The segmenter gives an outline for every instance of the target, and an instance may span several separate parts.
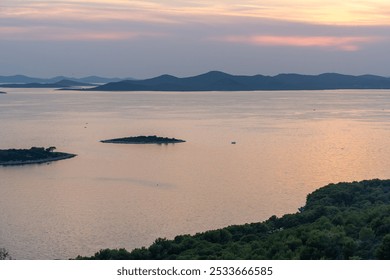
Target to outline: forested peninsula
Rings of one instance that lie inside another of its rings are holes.
[[[12,149],[0,150],[0,166],[24,165],[27,164],[36,164],[43,163],[71,158],[76,156],[75,154],[71,154],[62,152],[54,152],[55,147],[43,148],[45,147],[32,147],[29,149]]]
[[[97,260],[118,259],[156,260],[165,259],[294,259],[311,259],[315,260],[324,259],[337,260],[360,259],[390,259],[390,180],[383,180],[376,179],[366,181],[347,183],[330,184],[315,191],[307,196],[306,204],[293,214],[287,214],[281,217],[272,216],[267,221],[242,225],[235,225],[224,228],[191,235],[180,235],[171,240],[159,238],[148,248],[143,247],[135,249],[130,252],[124,249],[102,249],[93,256],[89,257],[78,256],[77,259],[93,259]]]

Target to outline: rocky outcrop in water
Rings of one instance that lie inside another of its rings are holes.
[[[153,136],[142,136],[128,137],[112,139],[104,140],[100,141],[103,143],[107,143],[126,144],[170,144],[186,142],[185,140],[177,139],[175,138],[159,137],[155,135]]]

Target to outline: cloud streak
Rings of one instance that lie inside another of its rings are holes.
[[[0,11],[2,18],[38,21],[46,21],[51,20],[55,22],[77,21],[78,22],[108,22],[113,21],[136,22],[149,22],[170,23],[174,22],[170,18],[169,13],[165,12],[162,6],[157,4],[153,4],[146,2],[141,5],[141,1],[82,1],[47,1],[27,1],[6,1],[9,5],[4,5]]]
[[[390,3],[386,0],[358,0],[340,1],[330,0],[326,1],[314,0],[307,1],[301,0],[292,1],[288,0],[265,0],[261,1],[245,0],[233,3],[222,0],[210,1],[201,0],[197,1],[150,0],[144,1],[93,0],[89,1],[57,0],[48,1],[16,0],[3,0],[1,13],[3,17],[20,17],[34,19],[76,20],[93,21],[107,21],[114,20],[171,23],[178,23],[184,20],[193,21],[208,20],[212,21],[237,17],[245,17],[262,18],[320,24],[361,25],[390,25],[388,18],[390,10]]]
[[[135,40],[142,38],[161,38],[167,35],[163,33],[153,32],[139,32],[107,30],[97,30],[85,28],[78,28],[76,32],[74,28],[60,27],[52,28],[45,26],[31,26],[29,27],[0,27],[0,33],[4,39],[20,41],[93,41],[112,41]]]
[[[378,42],[381,38],[373,37],[347,37],[325,36],[285,36],[263,35],[258,35],[254,36],[228,36],[215,39],[224,42],[238,43],[258,45],[267,46],[281,46],[304,47],[316,47],[336,49],[346,51],[355,51],[359,50],[362,44]]]
[[[162,0],[158,1],[94,0],[87,1],[67,0],[38,1],[26,0],[3,0],[0,12],[0,35],[4,40],[63,41],[112,41],[135,40],[154,37],[169,37],[184,40],[197,40],[206,42],[211,38],[216,41],[234,44],[265,46],[278,46],[308,48],[322,48],[346,51],[357,51],[367,44],[377,43],[384,38],[375,34],[354,34],[345,28],[352,24],[365,24],[362,28],[372,27],[374,23],[378,25],[386,22],[381,28],[388,26],[387,13],[390,9],[390,2],[378,0],[370,1],[357,0],[340,2],[333,0],[325,1],[314,0],[310,1],[296,0],[293,5],[288,0],[265,0],[261,1],[245,0],[235,3],[227,3],[221,0],[209,2],[204,0],[188,1]],[[317,30],[317,34],[313,35],[313,30]],[[226,31],[232,31],[229,35]]]
[[[172,70],[171,73],[190,75],[213,69],[218,69],[233,72],[240,67],[249,74],[252,70],[257,74],[259,65],[264,65],[265,71],[299,71],[321,69],[336,71],[336,67],[356,69],[365,69],[366,65],[388,71],[387,54],[390,43],[389,28],[390,1],[386,0],[349,0],[345,1],[301,0],[248,0],[236,1],[218,0],[212,1],[198,0],[36,0],[0,0],[0,53],[8,53],[1,58],[3,68],[12,69],[37,64],[38,57],[45,57],[47,62],[61,58],[63,64],[72,70],[78,62],[80,68],[101,63],[101,69],[109,69],[109,63],[113,61],[110,69],[136,69],[150,75]],[[79,55],[80,59],[74,61],[66,51],[58,52],[66,47],[72,49],[72,53]],[[307,60],[317,61],[306,66],[302,61]],[[55,67],[63,67],[58,62]]]

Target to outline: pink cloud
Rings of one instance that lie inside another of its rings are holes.
[[[93,1],[90,3],[84,3],[80,1],[62,1],[58,2],[54,1],[39,1],[35,2],[28,1],[23,5],[11,5],[0,9],[0,15],[5,18],[12,19],[20,19],[33,21],[36,20],[43,20],[49,22],[64,22],[68,21],[83,22],[110,22],[115,21],[153,23],[178,23],[172,19],[171,13],[162,11],[157,4],[154,6],[142,5],[134,5],[125,1],[115,1],[115,4],[111,1]]]
[[[346,51],[356,51],[360,49],[360,45],[364,43],[372,43],[380,40],[376,37],[368,37],[350,36],[346,37],[328,36],[283,36],[261,35],[256,36],[228,36],[218,39],[226,42],[241,43],[258,45],[273,46],[282,46],[305,47],[314,47],[331,48],[338,49]]]
[[[0,35],[9,35],[20,34],[25,32],[25,28],[21,27],[0,27]]]
[[[162,37],[167,35],[163,33],[154,32],[141,32],[119,31],[100,31],[84,29],[85,30],[75,30],[71,28],[63,28],[59,29],[57,28],[53,29],[48,27],[36,27],[33,26],[29,27],[0,27],[0,37],[15,40],[44,40],[67,41],[116,41],[134,39],[142,37]]]
[[[61,40],[68,41],[66,40],[79,41],[96,41],[94,40],[101,41],[120,40],[131,39],[140,36],[140,34],[128,32],[83,32],[79,33],[72,33],[54,34],[48,35],[49,38],[53,40]]]

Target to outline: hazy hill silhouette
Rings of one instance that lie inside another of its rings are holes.
[[[64,79],[54,83],[35,83],[15,84],[4,84],[0,85],[1,87],[8,88],[65,88],[74,87],[89,86],[93,86],[93,84],[84,83],[76,81],[65,79]]]
[[[139,80],[130,79],[122,80],[115,78],[105,78],[94,76],[76,79],[59,76],[48,79],[33,78],[21,75],[9,76],[0,76],[0,87],[21,88],[67,88],[89,86],[96,84],[103,84],[86,90],[107,91],[242,91],[265,90],[315,90],[338,89],[390,89],[390,78],[372,75],[362,75],[358,76],[346,75],[335,73],[326,73],[318,75],[284,74],[280,74],[275,76],[253,75],[255,76],[233,75],[218,71],[211,71],[200,75],[190,77],[180,78],[170,75],[163,75],[149,79]]]
[[[328,73],[317,75],[281,74],[274,76],[269,76],[257,75],[253,76],[233,75],[217,71],[212,71],[207,73],[191,77],[180,78],[169,75],[164,75],[149,79],[141,80],[126,80],[118,82],[114,82],[92,88],[87,90],[108,91],[240,91],[263,90],[314,90],[337,89],[390,89],[390,78],[372,75],[364,75],[358,76],[346,75],[335,73]]]
[[[58,82],[62,80],[70,80],[84,83],[97,84],[102,84],[112,82],[117,82],[123,80],[119,78],[110,78],[95,76],[91,76],[80,78],[68,77],[62,76],[58,76],[50,78],[42,78],[30,77],[23,75],[13,75],[11,76],[0,76],[0,84],[16,84],[39,83],[54,83]],[[130,80],[132,78],[127,78]]]

